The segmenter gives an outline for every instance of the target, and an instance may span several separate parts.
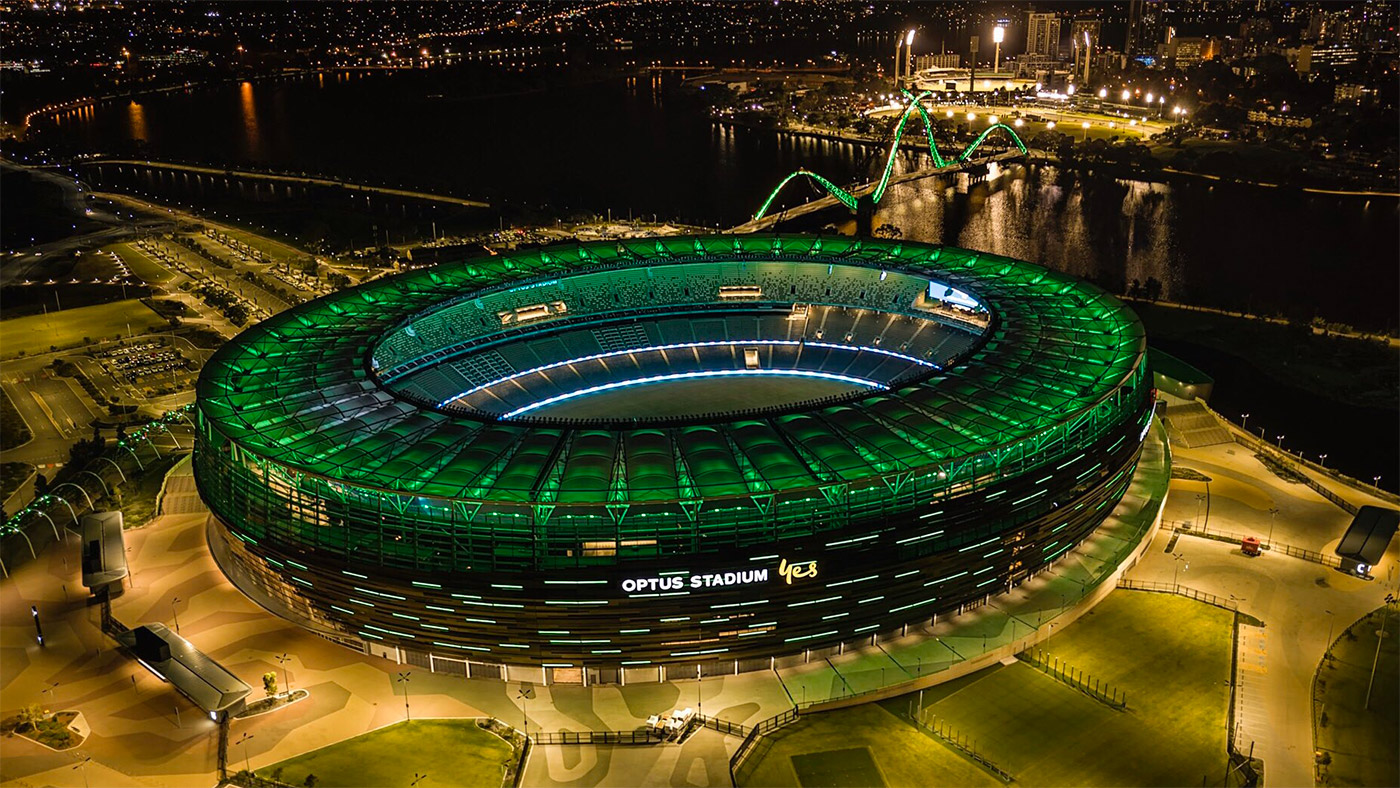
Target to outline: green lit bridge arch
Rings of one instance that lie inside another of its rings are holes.
[[[932,92],[926,91],[916,96],[906,91],[902,91],[911,101],[901,115],[896,126],[894,138],[880,179],[871,194],[872,202],[879,203],[883,197],[891,179],[896,158],[908,120],[917,111],[922,118],[928,142],[930,155],[936,168],[941,168],[964,163],[993,131],[1003,131],[1023,154],[1028,152],[1024,143],[1011,127],[1001,123],[992,124],[950,161],[944,158],[939,150],[933,133],[934,123],[926,108],[921,103],[924,98],[932,96]],[[856,211],[859,199],[855,194],[844,189],[818,174],[805,169],[799,169],[785,177],[770,194],[754,216],[755,221],[763,218],[782,189],[791,181],[799,177],[806,177],[816,182],[851,211]]]

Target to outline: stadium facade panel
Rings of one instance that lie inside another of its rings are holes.
[[[402,273],[296,307],[245,332],[210,359],[199,381],[195,469],[231,579],[259,598],[326,633],[455,659],[578,668],[732,661],[736,669],[767,667],[771,658],[890,632],[1005,591],[1071,549],[1102,523],[1128,487],[1149,422],[1151,399],[1142,325],[1121,302],[1089,283],[1013,259],[944,246],[807,235],[682,237],[563,245]],[[599,395],[716,376],[728,380],[822,380],[840,390],[807,399],[746,403],[711,413],[703,403],[659,416],[638,411],[573,417],[565,407]]]

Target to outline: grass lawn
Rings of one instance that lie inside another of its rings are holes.
[[[28,442],[32,437],[32,433],[6,392],[0,391],[0,449],[9,449],[18,447]]]
[[[0,463],[0,504],[8,500],[30,476],[34,471],[34,466],[28,463],[16,462]]]
[[[498,737],[478,727],[474,720],[417,720],[396,724],[291,758],[257,771],[261,776],[270,777],[279,772],[278,780],[301,786],[309,773],[316,775],[318,785],[328,788],[342,788],[407,786],[413,782],[415,773],[428,775],[416,784],[421,788],[447,788],[465,786],[496,788],[500,785],[512,752],[510,745]]]
[[[923,702],[940,721],[971,741],[973,748],[1025,786],[1199,786],[1203,774],[1218,782],[1225,768],[1233,614],[1177,596],[1120,590],[1114,592],[1090,613],[1049,640],[1047,651],[1090,675],[1128,692],[1128,711],[1115,711],[1025,664],[998,665],[924,691]],[[806,716],[762,741],[742,784],[750,786],[828,785],[822,773],[851,785],[879,784],[848,772],[861,762],[838,751],[866,748],[886,785],[1000,785],[1000,781],[918,730],[903,717],[914,695],[879,703]]]
[[[137,470],[128,480],[117,488],[122,500],[119,506],[111,504],[122,511],[124,527],[130,528],[144,525],[154,517],[156,510],[156,499],[165,477],[174,465],[183,459],[184,455],[168,455],[162,458],[146,461],[144,471]]]
[[[52,345],[61,348],[78,346],[86,337],[95,340],[127,335],[129,326],[131,334],[142,334],[151,329],[168,328],[168,322],[138,300],[129,299],[105,304],[69,309],[44,315],[19,317],[3,321],[5,336],[4,354],[8,356],[23,352],[28,355],[48,352]]]
[[[242,242],[266,255],[271,261],[278,262],[305,254],[294,247],[245,230],[225,226],[221,229],[227,236]]]
[[[885,782],[867,747],[860,747],[793,755],[790,759],[799,783],[805,788],[841,788],[845,786],[884,786]]]
[[[1181,597],[1155,593],[1116,590],[1082,619],[1055,635],[1044,648],[1088,675],[1128,692],[1128,711],[1110,709],[1025,664],[990,668],[925,694],[925,704],[975,742],[978,750],[1026,785],[1196,785],[1203,775],[1222,775],[1225,763],[1233,614]]]
[[[150,284],[162,284],[174,278],[174,274],[144,253],[130,244],[121,243],[103,247],[102,252],[114,252],[120,257],[135,276]]]
[[[895,716],[878,704],[867,704],[838,711],[807,715],[763,738],[739,775],[741,785],[792,788],[816,788],[820,786],[881,786],[917,788],[927,786],[1001,786],[1001,782],[949,748]]]
[[[1400,786],[1400,752],[1395,744],[1400,738],[1400,635],[1400,611],[1389,609],[1377,662],[1377,636],[1386,608],[1381,608],[1362,619],[1346,631],[1333,647],[1333,664],[1320,667],[1317,679],[1319,697],[1314,702],[1322,704],[1329,722],[1317,729],[1317,748],[1331,757],[1322,785],[1347,786]],[[1376,666],[1369,711],[1365,706],[1365,697],[1373,660]]]

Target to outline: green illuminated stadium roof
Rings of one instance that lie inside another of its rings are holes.
[[[1141,323],[1121,302],[1094,285],[1022,261],[945,246],[807,235],[685,237],[561,245],[415,271],[376,281],[293,308],[250,329],[221,349],[206,366],[198,384],[198,405],[205,428],[216,429],[248,452],[284,466],[359,487],[430,497],[587,505],[762,495],[888,477],[1045,435],[1111,400],[1120,386],[1140,385],[1145,344]],[[973,294],[997,317],[983,345],[967,361],[922,382],[850,402],[721,423],[610,429],[490,421],[416,405],[384,389],[369,363],[383,337],[426,310],[479,290],[543,282],[583,269],[615,268],[633,271],[667,264],[708,262],[755,275],[797,260],[920,274]]]

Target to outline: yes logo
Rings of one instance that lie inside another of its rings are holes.
[[[815,578],[818,573],[817,560],[789,564],[786,559],[781,559],[778,572],[789,585],[795,579]]]

